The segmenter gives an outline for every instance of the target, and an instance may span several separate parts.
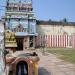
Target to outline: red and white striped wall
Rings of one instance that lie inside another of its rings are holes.
[[[56,48],[65,48],[70,47],[75,48],[75,35],[71,35],[71,39],[70,36],[65,34],[66,35],[38,35],[36,38],[36,47],[41,47],[42,46]]]

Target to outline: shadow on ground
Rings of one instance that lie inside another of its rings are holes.
[[[39,75],[51,75],[51,73],[47,71],[47,70],[42,67],[40,67],[39,70]]]

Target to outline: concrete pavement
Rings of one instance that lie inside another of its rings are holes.
[[[75,75],[75,65],[68,62],[64,62],[66,61],[60,59],[55,55],[48,53],[45,54],[47,55],[43,55],[42,52],[38,51],[37,52],[40,58],[39,65],[39,75]]]

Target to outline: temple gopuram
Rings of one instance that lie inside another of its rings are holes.
[[[8,0],[6,6],[6,10],[5,17],[2,18],[4,19],[6,24],[5,25],[5,29],[8,30],[9,30],[15,33],[15,36],[17,45],[14,46],[15,49],[15,46],[17,51],[21,50],[30,49],[34,49],[35,47],[35,37],[37,36],[36,29],[36,19],[33,12],[32,1],[33,0]],[[10,47],[8,44],[9,48],[10,48]],[[7,48],[7,43],[6,46]]]

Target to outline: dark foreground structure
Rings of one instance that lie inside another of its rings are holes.
[[[10,54],[12,53],[8,53],[6,56],[6,63],[7,75],[38,75],[38,64],[39,58],[37,54],[35,52],[31,53],[30,52],[28,53],[29,52],[26,53],[22,51],[18,52],[17,52]]]

